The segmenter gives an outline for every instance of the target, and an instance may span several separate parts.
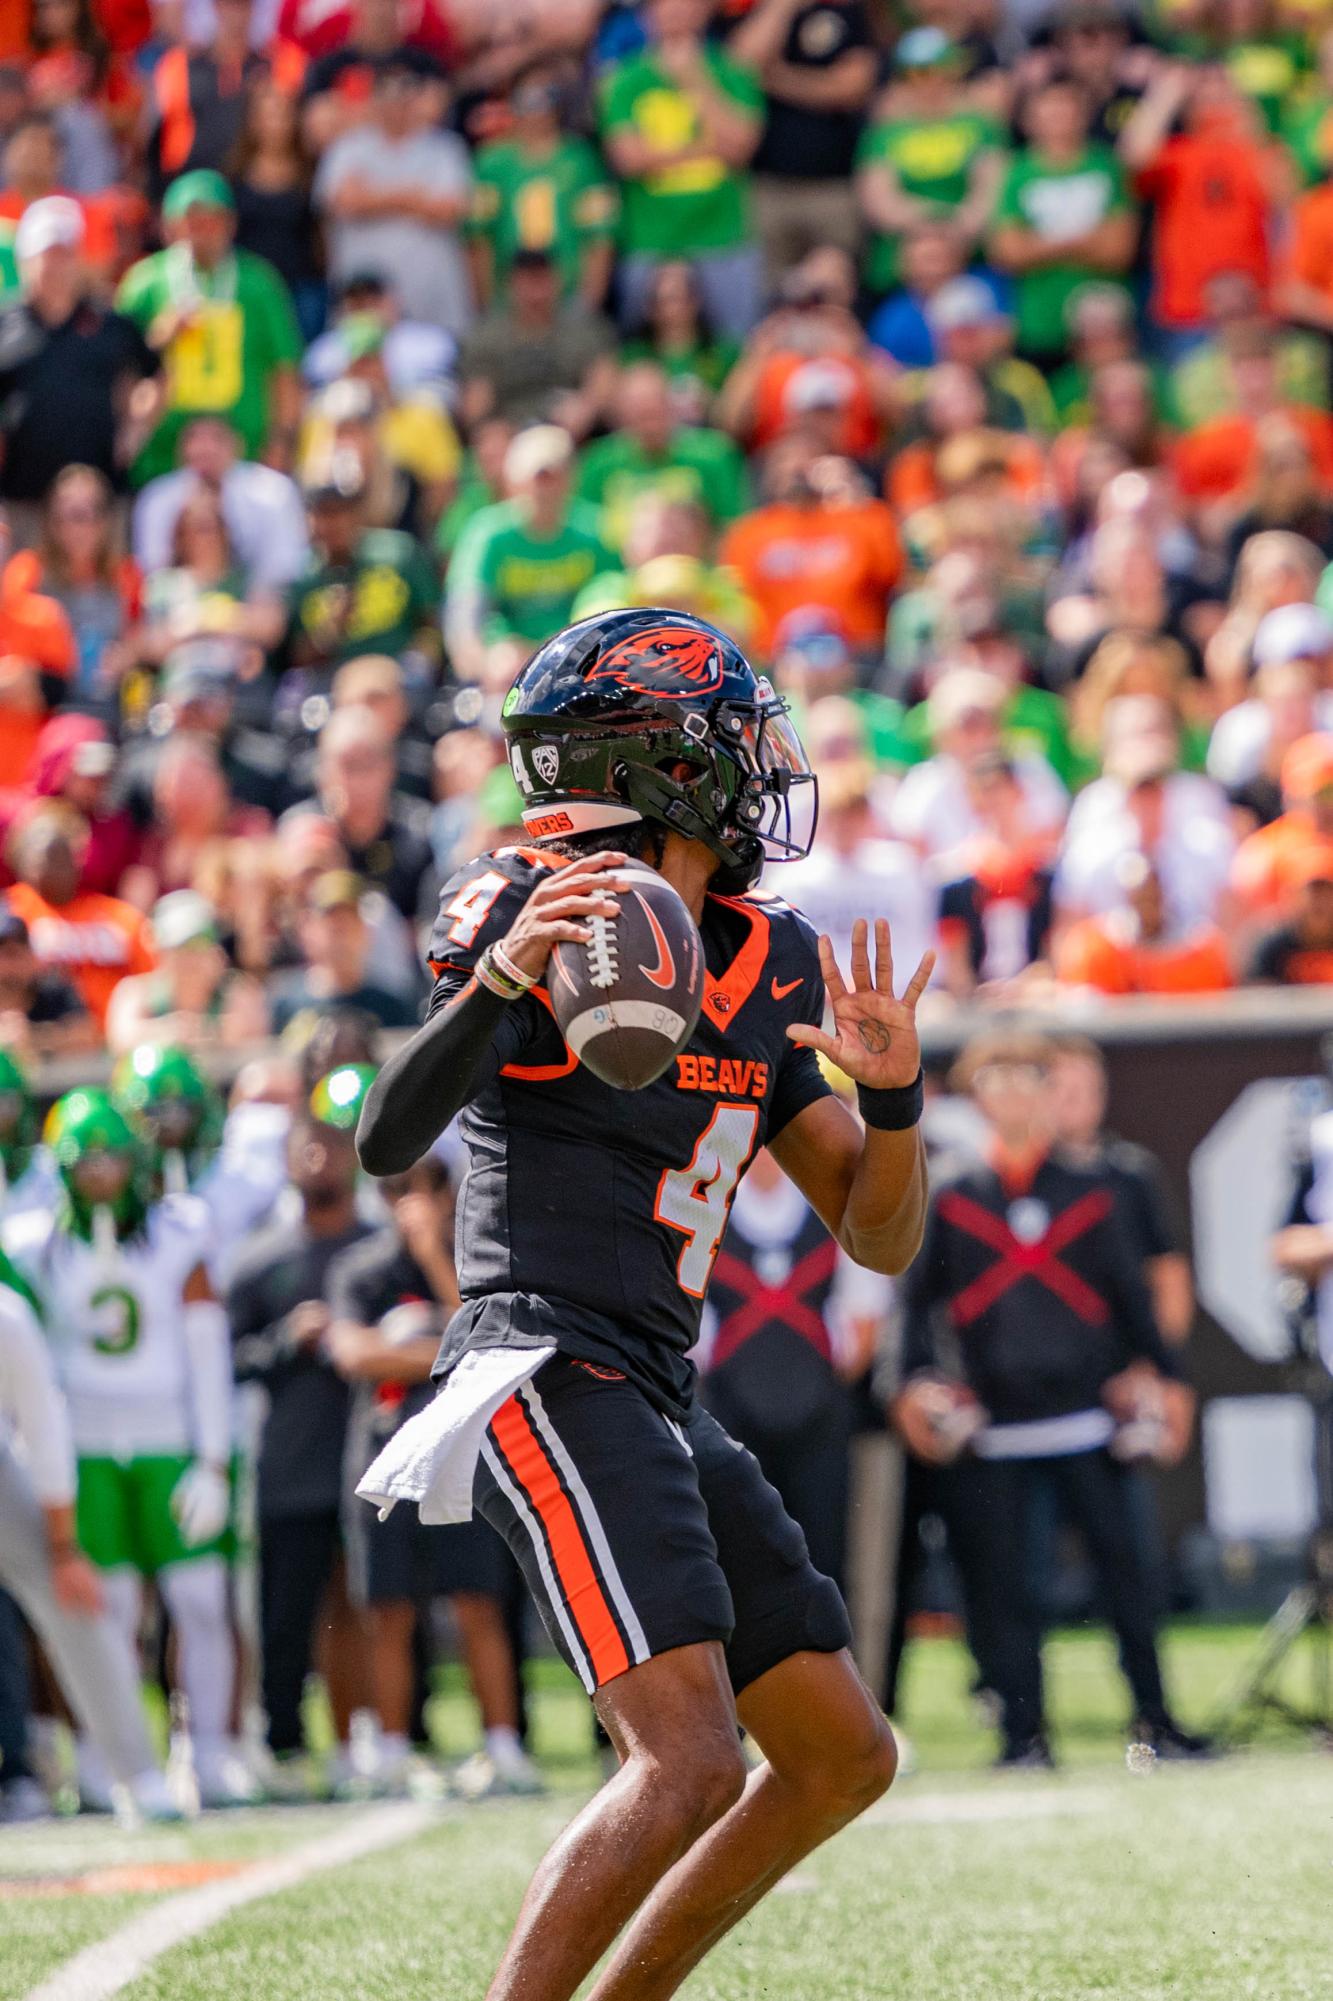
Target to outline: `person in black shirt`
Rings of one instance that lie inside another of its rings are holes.
[[[263,1696],[269,1748],[278,1762],[296,1759],[304,1743],[300,1704],[311,1659],[315,1623],[326,1594],[341,1572],[342,1466],[349,1405],[349,1389],[329,1355],[328,1273],[338,1255],[372,1231],[356,1212],[357,1160],[351,1132],[306,1109],[292,1122],[287,1167],[300,1200],[300,1214],[261,1233],[239,1260],[226,1297],[237,1380],[261,1384],[270,1399],[259,1442],[257,1496]],[[345,1609],[337,1622],[329,1657],[343,1672],[331,1676],[329,1692],[338,1737],[346,1755],[360,1651],[355,1621]],[[338,1103],[339,1116],[355,1118],[355,1093]],[[361,1072],[350,1069],[331,1074],[360,1081]]]
[[[11,516],[22,539],[31,541],[36,509],[59,472],[72,463],[91,465],[122,491],[131,454],[155,419],[160,400],[159,362],[132,321],[102,306],[93,295],[81,255],[85,225],[77,202],[53,195],[33,204],[22,218],[15,240],[25,298],[0,317],[0,492],[11,504]],[[25,513],[16,513],[14,502],[25,503]]]
[[[319,1015],[334,1007],[366,1012],[383,1028],[415,1027],[419,1010],[401,995],[376,983],[371,959],[373,936],[363,908],[364,882],[347,869],[330,869],[320,876],[311,888],[307,906],[299,913],[297,929],[306,964],[293,973],[277,976],[271,991],[275,1029],[281,1033],[302,1016]]]
[[[1130,1469],[1116,1451],[1117,1414],[1129,1405],[1137,1379],[1150,1372],[1161,1397],[1160,1457],[1181,1456],[1193,1407],[1155,1320],[1139,1259],[1108,1174],[1068,1163],[1055,1151],[1049,1044],[1037,1037],[998,1032],[977,1039],[960,1062],[959,1073],[991,1130],[990,1158],[935,1187],[924,1242],[904,1289],[903,1385],[893,1411],[910,1449],[929,1463],[956,1463],[953,1553],[964,1570],[980,1665],[1002,1703],[1003,1765],[1049,1765],[1041,1670],[1042,1612],[1028,1579],[1032,1514],[1048,1495],[1083,1533],[1135,1701],[1134,1735],[1161,1756],[1196,1756],[1211,1748],[1179,1727],[1167,1707],[1157,1653],[1155,1604],[1129,1497]]]
[[[1052,1110],[1055,1135],[1063,1154],[1081,1166],[1106,1173],[1115,1189],[1124,1226],[1148,1285],[1157,1323],[1167,1343],[1177,1347],[1188,1339],[1194,1315],[1193,1279],[1180,1221],[1166,1189],[1161,1166],[1149,1151],[1106,1132],[1107,1078],[1105,1061],[1097,1044],[1087,1037],[1061,1034],[1054,1039],[1050,1070]]]
[[[0,1045],[25,1060],[98,1048],[101,1042],[99,1031],[76,988],[59,970],[41,967],[33,951],[26,922],[0,896]]]
[[[338,708],[321,731],[315,768],[318,805],[339,830],[351,868],[384,894],[407,920],[415,920],[424,882],[431,876],[433,855],[428,837],[429,812],[424,803],[396,792],[395,748],[383,720],[363,703]]]
[[[354,1594],[366,1607],[370,1627],[372,1683],[382,1731],[380,1785],[395,1792],[411,1777],[410,1729],[414,1686],[413,1630],[437,1595],[448,1598],[485,1732],[485,1751],[464,1766],[460,1781],[468,1794],[539,1791],[542,1780],[520,1744],[517,1675],[502,1606],[509,1560],[503,1543],[483,1520],[429,1527],[408,1510],[396,1510],[384,1522],[355,1502],[346,1523]],[[450,1248],[455,1205],[446,1167],[430,1154],[408,1173],[381,1184],[393,1221],[385,1230],[340,1254],[330,1273],[330,1354],[341,1374],[354,1386],[347,1466],[354,1483],[390,1436],[433,1399],[430,1377],[445,1314],[458,1305],[457,1279]]]
[[[1333,869],[1325,851],[1319,847],[1294,869],[1290,878],[1291,906],[1287,920],[1263,936],[1255,948],[1246,975],[1248,984],[1314,985],[1333,984]]]
[[[877,69],[864,0],[759,0],[729,37],[728,53],[758,72],[768,100],[765,127],[752,164],[756,217],[771,287],[811,250],[829,243],[855,256],[861,231],[851,171]]]

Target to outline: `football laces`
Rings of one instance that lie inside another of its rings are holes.
[[[602,915],[589,918],[590,937],[586,947],[589,969],[590,985],[603,989],[613,986],[618,978],[618,945],[615,920]]]

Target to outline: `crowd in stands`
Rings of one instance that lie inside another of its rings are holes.
[[[941,953],[934,1000],[1177,992],[1328,980],[1333,948],[1333,29],[1282,0],[1061,0],[1049,11],[985,0],[675,0],[484,9],[471,0],[31,0],[0,23],[0,753],[5,1045],[25,1059],[142,1039],[249,1041],[349,999],[389,1027],[412,1023],[423,999],[417,937],[445,874],[518,817],[497,728],[503,692],[530,650],[571,618],[618,603],[655,603],[699,612],[739,639],[796,707],[819,771],[825,815],[816,853],[776,883],[834,935],[860,900]]]

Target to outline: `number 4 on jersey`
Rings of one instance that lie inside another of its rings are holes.
[[[447,906],[445,913],[454,920],[448,934],[450,942],[466,949],[472,945],[496,899],[508,885],[508,878],[496,871],[487,871],[462,887]]]
[[[654,1216],[686,1237],[678,1259],[678,1282],[686,1293],[702,1299],[725,1228],[734,1191],[753,1148],[759,1117],[758,1107],[720,1105],[700,1138],[687,1167],[663,1170],[657,1193]]]

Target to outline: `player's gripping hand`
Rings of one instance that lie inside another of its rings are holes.
[[[170,1506],[182,1538],[188,1547],[195,1548],[215,1540],[226,1527],[230,1514],[231,1501],[230,1484],[224,1471],[203,1461],[196,1461],[183,1473],[173,1489]]]
[[[886,919],[875,920],[875,966],[871,973],[867,920],[859,919],[853,924],[850,967],[851,986],[843,980],[828,936],[819,937],[820,964],[833,1014],[834,1034],[807,1024],[791,1024],[786,1030],[789,1039],[816,1049],[855,1082],[878,1091],[914,1085],[922,1063],[915,1019],[916,1007],[936,961],[934,952],[926,952],[900,999],[894,997],[891,934]]]
[[[618,908],[611,894],[629,888],[628,880],[614,875],[614,870],[630,859],[625,853],[609,852],[575,860],[547,876],[533,891],[502,942],[504,953],[523,973],[536,979],[543,976],[552,947],[562,940],[586,942],[591,934],[584,920],[595,916],[616,917]]]

